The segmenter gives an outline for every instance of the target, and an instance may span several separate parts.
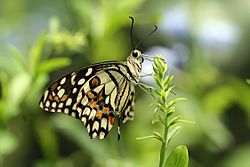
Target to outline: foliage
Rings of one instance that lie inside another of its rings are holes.
[[[177,146],[174,151],[172,151],[167,160],[166,163],[165,167],[172,167],[170,166],[179,167],[187,167],[188,165],[188,150],[186,146]]]
[[[181,101],[186,99],[184,98],[176,98],[172,100],[168,100],[168,96],[172,93],[173,86],[172,85],[173,76],[167,75],[167,66],[161,58],[155,56],[153,64],[153,76],[157,87],[150,87],[151,94],[154,98],[156,107],[154,113],[152,123],[160,122],[163,127],[163,135],[156,131],[154,131],[152,136],[149,136],[138,138],[139,139],[154,138],[161,142],[160,158],[159,167],[163,167],[167,165],[164,164],[171,164],[171,167],[178,167],[182,163],[183,167],[189,165],[186,163],[188,160],[188,155],[185,155],[183,158],[177,159],[175,164],[175,154],[185,154],[186,150],[181,149],[177,148],[166,161],[167,158],[166,155],[168,148],[169,143],[175,134],[178,133],[182,126],[174,126],[178,123],[183,122],[188,122],[180,119],[180,115],[175,116],[171,118],[175,111],[175,106],[176,102]]]
[[[30,110],[37,108],[39,97],[44,86],[48,81],[48,74],[51,72],[69,65],[72,61],[67,57],[56,57],[55,55],[67,52],[70,55],[77,51],[76,46],[81,47],[85,44],[80,40],[74,40],[75,34],[66,33],[60,30],[58,26],[53,22],[58,22],[57,20],[53,19],[51,23],[52,32],[41,34],[37,41],[31,48],[27,60],[23,58],[25,57],[18,49],[11,45],[6,46],[6,48],[10,53],[11,57],[1,56],[0,66],[4,68],[0,71],[1,78],[0,82],[2,91],[0,101],[0,105],[1,113],[0,111],[1,129],[0,154],[2,158],[15,151],[20,143],[15,135],[7,129],[9,128],[11,120],[17,116],[27,119],[27,114],[35,116],[34,125],[36,120],[39,121],[35,114],[25,110]],[[44,134],[40,136],[42,146],[45,141],[41,139],[45,137],[53,143],[53,135],[51,136],[51,140],[47,137],[51,135]],[[59,36],[65,40],[56,43],[50,39],[60,38]],[[65,47],[69,41],[73,47]],[[80,38],[84,39],[83,33],[81,36],[77,36],[78,39]],[[51,148],[53,148],[54,144],[50,142]],[[63,50],[59,50],[56,48],[63,48]],[[32,117],[28,116],[28,120]],[[66,34],[67,38],[64,38]]]

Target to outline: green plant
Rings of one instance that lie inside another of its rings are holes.
[[[155,57],[153,64],[153,77],[157,86],[155,87],[150,87],[150,94],[154,97],[156,106],[153,117],[152,123],[160,122],[163,127],[163,135],[156,131],[153,132],[153,135],[138,138],[136,139],[141,139],[154,138],[161,142],[160,158],[159,167],[169,166],[174,167],[184,167],[188,166],[188,151],[186,146],[177,146],[173,152],[167,157],[167,152],[169,143],[175,134],[179,132],[182,126],[174,126],[180,122],[189,122],[181,119],[181,115],[173,116],[175,110],[175,106],[176,102],[181,101],[186,99],[184,98],[176,98],[172,100],[168,99],[174,86],[172,85],[172,81],[174,76],[169,74],[169,72],[167,69],[167,65],[160,57]]]
[[[42,33],[30,49],[27,56],[21,53],[17,48],[10,44],[5,46],[6,53],[0,55],[0,137],[0,165],[2,167],[7,156],[16,151],[23,145],[26,149],[21,153],[24,155],[28,153],[30,148],[23,143],[19,138],[18,133],[11,131],[9,127],[13,125],[20,128],[20,131],[24,133],[28,131],[21,125],[25,123],[33,125],[29,127],[40,127],[39,125],[42,119],[39,112],[37,112],[38,107],[38,103],[41,93],[49,79],[49,73],[71,64],[71,59],[67,57],[76,53],[86,44],[84,34],[79,32],[75,33],[71,33],[60,30],[59,22],[56,18],[50,20],[50,30],[46,33]],[[34,129],[30,128],[30,131],[34,130],[38,134],[39,145],[40,143],[45,155],[52,155],[56,149],[55,137],[49,134],[50,138],[44,134],[50,132],[45,128],[40,128]],[[15,117],[20,118],[24,118],[27,119],[19,122],[15,121]],[[66,56],[62,57],[61,54],[67,52]],[[25,136],[26,140],[30,140],[29,136]],[[27,123],[30,118],[32,118],[30,122]],[[50,143],[46,142],[50,139]]]

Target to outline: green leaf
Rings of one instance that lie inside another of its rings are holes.
[[[158,70],[155,64],[153,66],[153,70],[155,74],[158,74]]]
[[[138,140],[151,139],[159,139],[155,137],[157,136],[151,135],[150,136],[138,137],[135,139]]]
[[[197,123],[193,121],[191,121],[180,119],[176,121],[178,122],[176,123],[182,123],[193,124],[193,125]]]
[[[182,117],[179,115],[175,117],[171,120],[170,121],[168,125],[168,127],[170,127],[176,123],[178,122],[178,120]]]
[[[154,130],[153,134],[159,141],[164,142],[163,138],[160,133],[159,133],[155,131]]]
[[[163,142],[163,138],[162,137],[159,133],[155,131],[153,134],[153,135],[141,137],[137,137],[136,140],[141,140],[148,139],[152,139],[153,138],[159,140],[161,142]]]
[[[32,80],[31,76],[27,73],[23,72],[24,73],[19,73],[15,76],[12,79],[9,84],[9,97],[8,102],[10,106],[9,106],[11,109],[15,107],[13,106],[17,106],[26,98],[26,94],[28,90],[29,91]],[[21,111],[20,109],[16,111],[18,111],[18,112],[22,112]],[[10,109],[9,114],[13,111],[11,110]]]
[[[64,58],[60,57],[62,58],[56,58],[43,61],[37,68],[37,73],[41,73],[45,72],[47,73],[63,67],[67,66],[71,64],[71,60],[68,58]]]
[[[158,106],[157,109],[156,107],[153,113],[152,124],[154,124],[159,121],[160,121],[159,110]]]
[[[170,117],[175,111],[175,107],[170,107],[172,108],[168,109],[167,117]]]
[[[14,46],[13,45],[9,45],[7,46],[11,53],[10,55],[13,57],[20,67],[22,67],[22,69],[28,71],[27,65],[25,61],[24,57],[20,51]]]
[[[167,143],[169,143],[173,136],[179,132],[181,128],[181,126],[177,126],[175,127],[168,133],[167,138]]]
[[[162,86],[161,81],[158,77],[154,76],[154,79],[157,85],[161,88],[162,88]]]
[[[166,99],[168,95],[165,91],[162,90],[161,93],[161,98],[163,103],[165,104],[166,103]]]
[[[164,86],[167,85],[168,85],[170,77],[168,76],[166,76],[163,82]]]
[[[41,59],[45,45],[46,41],[46,36],[45,34],[41,34],[37,41],[32,47],[29,54],[29,63],[32,70],[33,71],[35,71]]]
[[[188,154],[188,150],[186,146],[182,145],[183,146],[177,146],[171,153],[167,159],[165,166],[166,167],[188,167],[188,163],[189,159]]]
[[[164,68],[161,63],[159,58],[155,58],[154,60],[154,64],[156,68],[153,68],[156,75],[157,74],[159,77],[159,78],[163,78],[164,74]]]
[[[169,78],[169,80],[165,86],[166,88],[170,88],[171,87],[171,90],[174,86],[172,86],[172,80],[173,80],[174,76],[172,76]],[[171,86],[172,86],[172,87]]]
[[[177,102],[186,100],[186,98],[177,98],[175,99],[170,101],[167,108],[169,109],[170,108],[177,103]]]

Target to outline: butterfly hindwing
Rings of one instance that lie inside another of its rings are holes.
[[[128,100],[124,110],[122,113],[122,123],[126,123],[129,120],[133,120],[134,116],[134,112],[135,98],[135,86],[133,85],[131,85],[131,88]]]

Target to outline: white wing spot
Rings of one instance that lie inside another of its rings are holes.
[[[57,94],[60,99],[64,94],[65,92],[65,89],[60,89]]]
[[[82,117],[81,120],[84,124],[85,126],[86,124],[86,120],[87,122],[86,117]]]
[[[60,109],[58,109],[57,112],[62,112],[62,110]]]
[[[107,96],[105,100],[105,103],[108,104],[109,104],[109,100],[110,96]]]
[[[88,68],[88,70],[85,75],[86,76],[88,76],[92,73],[93,69],[92,68]]]
[[[77,107],[77,110],[79,114],[80,116],[82,112],[82,109],[79,107]]]
[[[108,127],[108,131],[110,131],[113,125],[109,123],[111,122],[109,120]]]
[[[71,78],[71,84],[74,85],[75,84],[75,80],[76,74],[73,74]]]
[[[68,99],[66,102],[66,106],[70,106],[72,102],[72,100],[73,99],[69,98]]]
[[[75,103],[72,108],[74,110],[78,109],[77,108],[77,103]]]
[[[44,94],[44,98],[43,101],[45,102],[46,99],[48,95],[49,91],[47,89]]]
[[[92,137],[93,139],[97,137],[97,133],[95,131],[92,135]]]
[[[65,103],[59,103],[58,108],[62,108],[64,104]]]
[[[72,92],[73,94],[77,92],[77,88],[74,88]]]
[[[105,135],[105,133],[104,132],[100,132],[99,137],[100,139],[104,139]]]
[[[90,89],[89,84],[89,80],[88,80],[83,87],[83,91],[86,92],[88,92]]]
[[[72,111],[71,116],[76,117],[76,115],[74,111],[73,113]]]
[[[64,109],[64,113],[69,114],[69,110],[70,109],[66,108]]]
[[[88,134],[90,131],[90,124],[88,124],[87,128]]]
[[[51,109],[51,112],[55,112],[55,109]]]
[[[96,114],[96,110],[94,109],[93,108],[89,116],[89,120],[93,119],[92,120],[94,119]]]
[[[96,121],[93,123],[92,130],[93,132],[96,128],[97,132],[99,128],[99,123],[100,122]]]
[[[49,107],[50,105],[50,101],[47,100],[45,104],[46,107]]]
[[[85,95],[81,102],[82,105],[86,106],[87,102],[88,104],[88,99],[86,95]]]
[[[79,80],[77,84],[80,85],[84,84],[85,80],[84,78],[83,78]]]
[[[90,108],[88,107],[86,107],[83,112],[83,115],[89,115],[90,113]]]
[[[106,118],[102,118],[101,121],[101,128],[102,126],[105,130],[107,126],[107,119]]]
[[[43,108],[43,104],[44,103],[40,102],[40,107]]]
[[[105,85],[101,85],[97,87],[93,90],[97,93],[99,93],[102,89],[104,86]]]
[[[78,104],[82,98],[82,94],[80,94],[82,93],[78,94],[76,101]]]
[[[56,102],[53,102],[52,105],[53,108],[56,108],[56,104],[57,106]]]
[[[62,80],[61,78],[60,84],[62,85],[66,82],[66,78],[65,76]]]

